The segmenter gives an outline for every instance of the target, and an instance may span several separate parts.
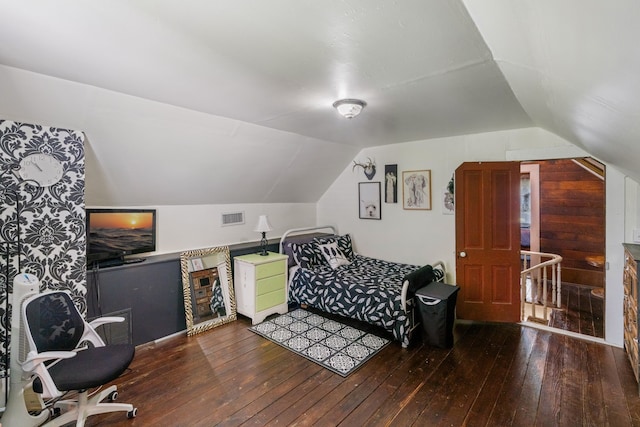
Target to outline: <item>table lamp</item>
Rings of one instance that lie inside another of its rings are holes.
[[[268,255],[266,248],[267,245],[266,232],[273,230],[271,226],[266,215],[260,215],[259,218],[258,223],[254,231],[262,233],[261,243],[259,255],[266,256]]]

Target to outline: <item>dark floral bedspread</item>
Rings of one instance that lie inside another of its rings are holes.
[[[402,308],[401,300],[402,282],[405,275],[418,269],[419,266],[395,263],[356,255],[350,264],[340,266],[333,270],[329,265],[317,266],[312,269],[302,268],[297,269],[292,278],[289,293],[291,301],[311,306],[327,312],[332,313],[378,325],[391,332],[396,340],[406,347],[409,343],[410,319]]]

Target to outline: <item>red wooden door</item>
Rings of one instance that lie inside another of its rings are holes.
[[[520,322],[520,287],[519,283],[520,261],[520,166],[518,162],[478,162],[476,163],[465,163],[456,170],[455,182],[456,236],[456,273],[457,283],[461,289],[458,296],[457,314],[460,319],[508,322]]]

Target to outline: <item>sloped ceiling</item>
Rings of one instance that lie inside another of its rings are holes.
[[[0,117],[84,130],[88,138],[87,205],[140,205],[277,202],[315,202],[362,147],[456,135],[535,126],[539,126],[557,134],[638,178],[635,165],[640,156],[639,101],[640,56],[637,51],[639,6],[632,1],[560,0],[418,0],[394,2],[386,0],[311,1],[207,0],[86,1],[0,0]],[[339,116],[331,106],[335,100],[346,97],[362,98],[368,103],[362,115],[349,121]]]
[[[580,146],[593,155],[614,165],[637,181],[640,177],[640,69],[640,48],[636,45],[640,37],[640,2],[629,0],[600,1],[596,0],[488,0],[463,0],[470,14],[491,50],[494,61],[499,67],[523,108],[536,125]]]

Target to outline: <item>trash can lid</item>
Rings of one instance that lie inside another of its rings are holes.
[[[439,282],[433,282],[416,291],[416,296],[424,296],[437,299],[444,300],[448,299],[452,295],[460,290],[459,286],[446,284]]]

